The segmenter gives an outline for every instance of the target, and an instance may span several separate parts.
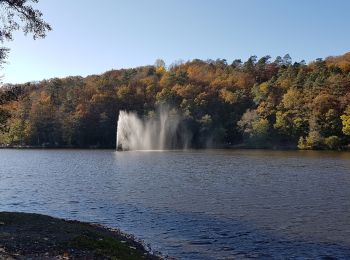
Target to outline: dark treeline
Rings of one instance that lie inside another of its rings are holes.
[[[130,69],[113,70],[100,75],[77,77],[58,78],[18,85],[6,85],[0,89],[0,144],[14,146],[81,147],[115,147],[117,118],[120,110],[136,111],[139,115],[147,117],[161,104],[167,104],[180,112],[193,135],[192,143],[193,147],[203,147],[209,143],[216,146],[274,147],[308,149],[339,149],[348,147],[350,130],[350,52],[342,56],[319,59],[309,64],[302,62],[292,62],[290,56],[278,57],[273,61],[267,56],[260,58],[253,56],[246,61],[234,60],[231,65],[224,60],[194,60],[184,63],[173,64],[167,69],[160,59],[154,65]]]

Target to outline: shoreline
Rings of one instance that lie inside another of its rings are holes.
[[[172,150],[182,150],[186,151],[195,150],[256,150],[277,151],[322,151],[345,152],[350,152],[350,146],[347,146],[342,149],[298,149],[297,147],[287,146],[281,146],[261,147],[245,145],[229,145],[227,146],[217,147],[199,148],[193,147],[195,148],[181,149],[169,149]],[[0,145],[0,149],[29,150],[108,150],[123,151],[115,148],[117,147],[100,147],[96,146],[92,147],[83,147],[61,146],[8,146]],[[163,151],[169,151],[168,149]]]
[[[117,229],[110,228],[97,224],[82,222],[74,220],[67,220],[40,214],[20,212],[0,212],[0,259],[20,259],[24,258],[41,259],[141,259],[158,260],[163,258],[154,254],[145,248],[144,244],[132,235],[127,234]]]

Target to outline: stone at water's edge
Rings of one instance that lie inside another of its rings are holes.
[[[161,258],[153,255],[146,251],[142,244],[138,242],[131,236],[124,234],[118,230],[111,230],[101,226],[75,221],[69,221],[38,214],[11,212],[0,212],[0,258],[4,259],[31,258],[50,259],[54,258],[61,259],[157,259]]]

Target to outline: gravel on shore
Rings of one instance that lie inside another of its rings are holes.
[[[0,259],[103,259],[152,259],[163,259],[148,252],[143,245],[132,236],[123,233],[119,230],[115,229],[111,229],[98,225],[67,220],[60,219],[38,214],[15,212],[0,212]]]

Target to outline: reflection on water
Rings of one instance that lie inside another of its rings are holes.
[[[133,152],[71,150],[0,150],[0,210],[36,212],[62,217],[96,222],[115,227],[134,234],[148,243],[156,250],[183,259],[226,259],[232,257],[236,259],[253,257],[264,258],[287,258],[300,257],[309,258],[333,256],[343,258],[350,258],[350,153],[328,152],[250,151],[244,150],[230,151],[222,150],[200,151]]]

